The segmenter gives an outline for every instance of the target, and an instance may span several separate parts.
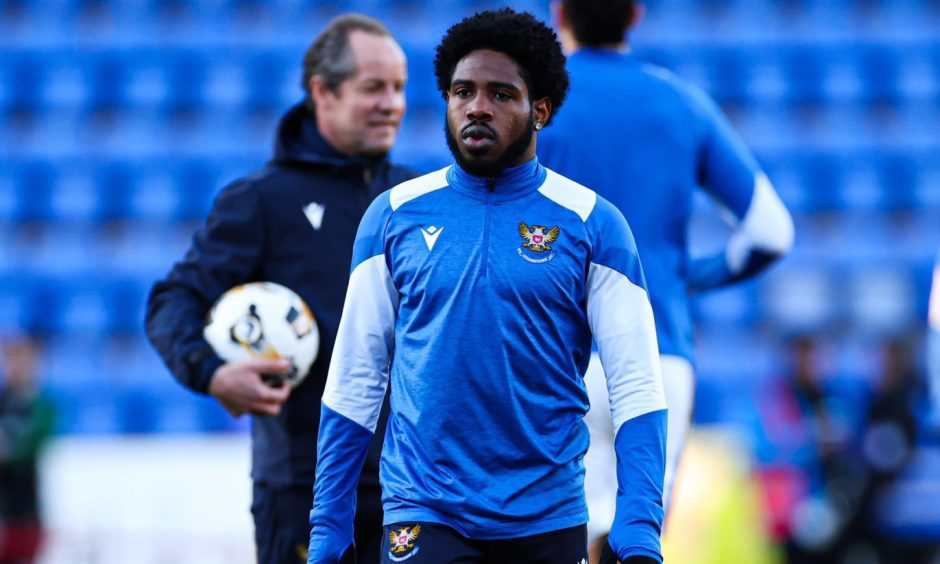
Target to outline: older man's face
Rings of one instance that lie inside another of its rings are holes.
[[[350,33],[349,47],[356,64],[356,72],[341,83],[336,92],[328,92],[316,98],[318,126],[326,139],[339,151],[348,155],[382,155],[390,150],[397,136],[406,107],[404,89],[407,78],[406,61],[403,51],[394,39],[357,30]]]

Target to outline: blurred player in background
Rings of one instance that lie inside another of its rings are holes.
[[[16,337],[5,343],[3,348],[0,396],[0,564],[19,564],[33,562],[39,552],[42,536],[39,502],[38,463],[42,447],[53,431],[53,411],[51,405],[40,395],[36,371],[38,352],[36,343],[27,337]]]
[[[290,109],[280,122],[273,159],[263,168],[226,187],[217,198],[206,224],[197,232],[188,253],[150,293],[146,327],[148,336],[178,380],[195,392],[213,395],[232,415],[252,414],[253,505],[258,561],[264,563],[304,562],[309,535],[308,516],[312,501],[320,402],[345,294],[356,226],[373,198],[414,174],[389,162],[387,157],[405,110],[406,61],[402,50],[380,21],[356,14],[335,18],[308,49],[304,59],[302,86],[307,100]],[[294,290],[311,306],[321,334],[319,354],[306,379],[296,388],[268,386],[261,376],[285,371],[286,361],[257,360],[224,364],[201,336],[207,312],[216,299],[230,288],[251,281],[272,281]],[[362,563],[374,562],[382,525],[377,463],[381,440],[376,440],[359,483],[357,525]]]
[[[625,33],[640,21],[644,6],[631,0],[564,0],[553,3],[553,13],[568,59],[572,90],[566,110],[541,138],[538,149],[540,159],[549,167],[595,190],[622,211],[633,230],[643,264],[655,316],[669,416],[665,494],[667,507],[680,453],[691,420],[694,386],[693,345],[689,293],[727,285],[758,274],[790,249],[793,239],[793,223],[771,184],[715,103],[700,91],[665,70],[639,61],[630,52]],[[592,448],[588,455],[587,487],[592,520],[589,532],[595,540],[606,531],[612,518],[615,483],[607,473],[611,435],[609,419],[604,410],[592,410],[587,418],[592,429]],[[724,249],[713,256],[691,259],[688,252],[687,229],[693,205],[693,191],[701,186],[724,210],[734,230]],[[595,359],[586,377],[593,403],[606,404],[602,375]]]
[[[530,15],[505,9],[479,13],[449,28],[437,49],[434,69],[447,104],[446,139],[457,164],[397,186],[376,200],[364,217],[357,237],[350,288],[323,400],[309,562],[333,564],[349,560],[356,477],[366,454],[387,385],[391,386],[391,409],[381,471],[386,525],[382,562],[448,563],[579,564],[588,558],[582,458],[590,440],[583,419],[589,404],[583,381],[594,337],[607,375],[616,434],[616,472],[621,489],[609,542],[617,556],[631,564],[659,562],[666,417],[652,312],[632,235],[621,213],[592,191],[543,167],[535,157],[536,138],[565,100],[568,78],[561,48],[553,31]]]

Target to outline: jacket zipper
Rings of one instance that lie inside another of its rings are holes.
[[[492,203],[492,197],[496,183],[495,178],[489,178],[489,188],[486,194],[484,230],[483,253],[482,259],[483,263],[482,277],[486,277],[488,273],[488,262],[489,240],[490,223]]]

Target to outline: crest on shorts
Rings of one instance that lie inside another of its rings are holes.
[[[419,549],[415,544],[421,532],[421,524],[416,524],[412,527],[404,527],[397,529],[392,529],[389,533],[389,558],[393,561],[397,562],[405,560],[418,553]]]

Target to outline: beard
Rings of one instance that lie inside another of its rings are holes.
[[[445,117],[444,131],[448,147],[460,167],[470,174],[479,177],[494,178],[520,158],[529,148],[533,139],[533,132],[535,122],[534,111],[530,109],[526,126],[517,138],[513,140],[502,154],[494,157],[467,157],[461,152],[459,143]]]

